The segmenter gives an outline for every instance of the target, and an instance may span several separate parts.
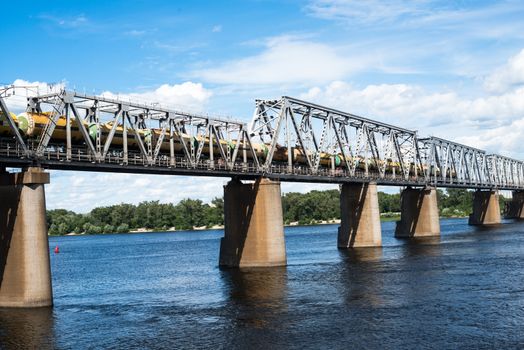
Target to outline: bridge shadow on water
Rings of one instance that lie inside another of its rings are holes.
[[[269,328],[276,327],[280,319],[279,315],[287,311],[287,306],[286,302],[288,291],[288,272],[286,267],[274,267],[270,268],[226,269],[220,270],[221,277],[224,283],[223,287],[230,305],[239,311],[233,321],[236,325],[241,327],[249,325],[255,328]]]
[[[410,295],[422,293],[435,288],[429,285],[418,288],[420,274],[413,274],[414,267],[422,261],[431,260],[431,257],[438,259],[442,253],[440,244],[441,237],[432,237],[401,239],[402,245],[372,248],[363,248],[344,250],[339,250],[341,261],[339,268],[337,280],[346,282],[338,286],[339,293],[343,298],[347,308],[369,308],[396,307],[410,302]],[[432,284],[430,275],[430,271],[427,278],[428,283]],[[406,280],[414,276],[414,280]]]
[[[431,236],[429,237],[412,237],[405,241],[405,242],[402,246],[402,255],[401,259],[404,258],[422,256],[440,256],[442,251],[441,250],[441,244],[442,240],[441,236]]]
[[[383,285],[380,277],[377,273],[377,269],[384,257],[384,249],[381,247],[372,247],[368,248],[342,249],[338,251],[341,258],[341,262],[338,267],[337,272],[338,276],[336,280],[344,283],[338,283],[336,286],[339,295],[343,298],[344,302],[347,306],[357,307],[365,305],[380,306],[384,304],[384,299],[382,295]]]
[[[51,349],[55,348],[54,325],[54,316],[52,307],[44,307],[40,308],[0,309],[0,323],[2,327],[0,330],[0,349]]]

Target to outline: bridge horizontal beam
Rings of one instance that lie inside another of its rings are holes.
[[[63,91],[30,97],[31,102],[36,105],[41,104],[55,104],[57,99],[63,99],[67,97],[71,103],[74,103],[83,108],[91,108],[94,101],[101,105],[98,107],[101,111],[113,113],[121,106],[126,106],[128,110],[139,112],[147,111],[152,119],[164,119],[167,112],[175,116],[209,120],[226,123],[243,124],[243,122],[222,118],[183,111],[164,107],[157,103],[142,103],[130,100],[112,98],[101,95],[92,95],[79,93],[75,91],[61,90]]]
[[[100,172],[119,173],[128,173],[158,175],[208,176],[213,177],[236,177],[244,179],[255,179],[260,177],[261,173],[256,171],[253,163],[246,168],[236,167],[230,170],[224,166],[217,166],[213,168],[203,163],[194,168],[189,166],[181,159],[173,166],[167,166],[167,162],[147,166],[138,159],[136,163],[131,162],[126,165],[115,163],[98,163],[86,161],[64,161],[63,155],[56,155],[56,157],[49,156],[49,159],[42,160],[39,164],[42,168],[54,170]],[[407,180],[392,177],[380,178],[376,176],[365,176],[362,172],[353,177],[343,173],[334,175],[327,172],[318,174],[301,173],[305,169],[295,169],[296,173],[287,173],[287,167],[280,167],[264,176],[272,179],[291,182],[343,184],[344,183],[364,183],[375,182],[379,185],[390,186],[404,186],[423,187],[428,184],[420,177],[417,181],[413,178]],[[35,164],[31,159],[27,159],[9,156],[7,157],[0,155],[0,163],[12,167],[28,167]],[[471,188],[470,184],[457,182],[451,183],[437,182],[435,187],[458,188]],[[507,185],[498,189],[519,190],[519,186]],[[492,189],[494,186],[480,184],[474,188],[483,189]]]
[[[403,132],[411,134],[416,134],[416,131],[407,129],[393,125],[381,122],[360,116],[350,113],[345,112],[332,108],[323,106],[313,103],[305,101],[295,98],[287,96],[283,96],[281,100],[286,100],[296,106],[301,106],[305,108],[310,108],[316,110],[315,116],[322,119],[326,118],[322,115],[326,112],[339,116],[343,119],[345,119],[349,122],[352,120],[357,121],[378,127],[382,127],[386,130],[394,130]]]
[[[466,145],[452,141],[433,136],[429,136],[431,137],[423,138],[419,138],[419,141],[426,143],[439,144],[443,145],[445,144],[450,145],[456,147],[467,149],[472,151],[476,151],[484,154],[487,153],[483,150]]]

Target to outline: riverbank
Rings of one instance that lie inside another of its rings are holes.
[[[215,225],[211,227],[204,226],[200,227],[193,227],[193,229],[178,230],[174,227],[166,229],[157,229],[139,228],[131,230],[127,232],[109,233],[110,234],[119,234],[123,233],[127,234],[142,233],[171,232],[192,232],[208,230],[223,230],[225,226],[221,225]],[[291,222],[287,224],[284,224],[284,227],[304,227],[326,225],[331,225],[340,224],[340,219],[334,219],[332,220],[325,220],[313,223],[307,224],[301,224],[298,222]],[[381,222],[400,221],[400,215],[390,216],[387,212],[386,215],[381,215]],[[48,236],[58,237],[65,236],[101,235],[100,234],[104,235],[106,233],[99,233],[95,234],[82,232],[84,233],[70,233],[63,235],[55,235],[49,234]],[[440,219],[454,219],[467,218],[467,216],[441,216]]]
[[[223,221],[224,205],[222,198],[214,198],[209,204],[197,199],[184,199],[177,203],[161,203],[157,201],[142,202],[138,204],[120,204],[94,208],[88,213],[77,213],[63,209],[47,210],[47,218],[50,234],[60,236],[73,232],[77,233],[82,232],[89,234],[142,232],[177,231],[181,228],[192,231],[215,229],[219,230],[224,228],[219,224]],[[282,196],[282,218],[285,223],[291,226],[318,224],[338,224],[333,218],[340,218],[340,192],[336,190],[314,191],[306,193],[287,193]],[[472,197],[469,191],[458,189],[450,189],[446,192],[438,191],[439,212],[443,217],[458,216],[465,216],[472,209]],[[390,194],[378,192],[378,204],[381,220],[385,222],[399,220],[401,209],[401,203],[400,194]]]

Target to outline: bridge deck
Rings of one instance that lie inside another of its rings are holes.
[[[159,157],[152,165],[139,153],[129,153],[126,165],[122,156],[114,155],[108,156],[103,163],[96,162],[93,156],[83,153],[78,149],[68,161],[66,151],[58,149],[46,151],[44,156],[37,161],[24,157],[23,151],[17,146],[16,142],[2,140],[0,144],[0,164],[7,167],[15,167],[40,166],[47,169],[57,170],[145,174],[160,175],[205,176],[214,177],[237,177],[243,179],[255,179],[262,176],[281,181],[317,183],[333,183],[337,184],[374,182],[380,185],[391,186],[429,186],[452,188],[472,188],[487,189],[495,187],[489,183],[477,183],[454,181],[445,182],[438,179],[433,179],[429,181],[423,176],[410,176],[406,179],[400,174],[386,174],[382,175],[377,172],[356,171],[354,175],[343,169],[332,169],[321,168],[315,173],[307,167],[297,165],[292,167],[291,172],[286,164],[274,164],[266,171],[260,171],[254,162],[237,163],[231,168],[221,161],[215,161],[203,160],[195,164],[190,163],[183,157],[176,157],[172,163],[169,157]],[[496,188],[507,190],[516,190],[522,187],[506,184]]]

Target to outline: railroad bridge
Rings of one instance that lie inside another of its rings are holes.
[[[44,186],[50,179],[46,169],[174,175],[230,177],[231,181],[224,187],[225,234],[221,241],[219,265],[229,267],[281,266],[286,264],[280,185],[281,181],[340,183],[341,222],[338,234],[338,247],[342,249],[381,246],[381,232],[377,185],[402,186],[401,220],[397,223],[395,236],[408,238],[440,235],[436,187],[474,189],[474,202],[469,221],[472,225],[501,224],[498,190],[512,190],[513,196],[506,214],[511,218],[524,218],[524,162],[437,137],[419,138],[417,132],[286,96],[275,100],[257,100],[251,123],[186,112],[144,103],[88,95],[66,90],[28,96],[26,111],[17,115],[9,110],[10,97],[17,87],[8,85],[0,90],[0,307],[52,306],[52,294],[46,219]],[[6,168],[21,168],[22,172],[8,173]]]

